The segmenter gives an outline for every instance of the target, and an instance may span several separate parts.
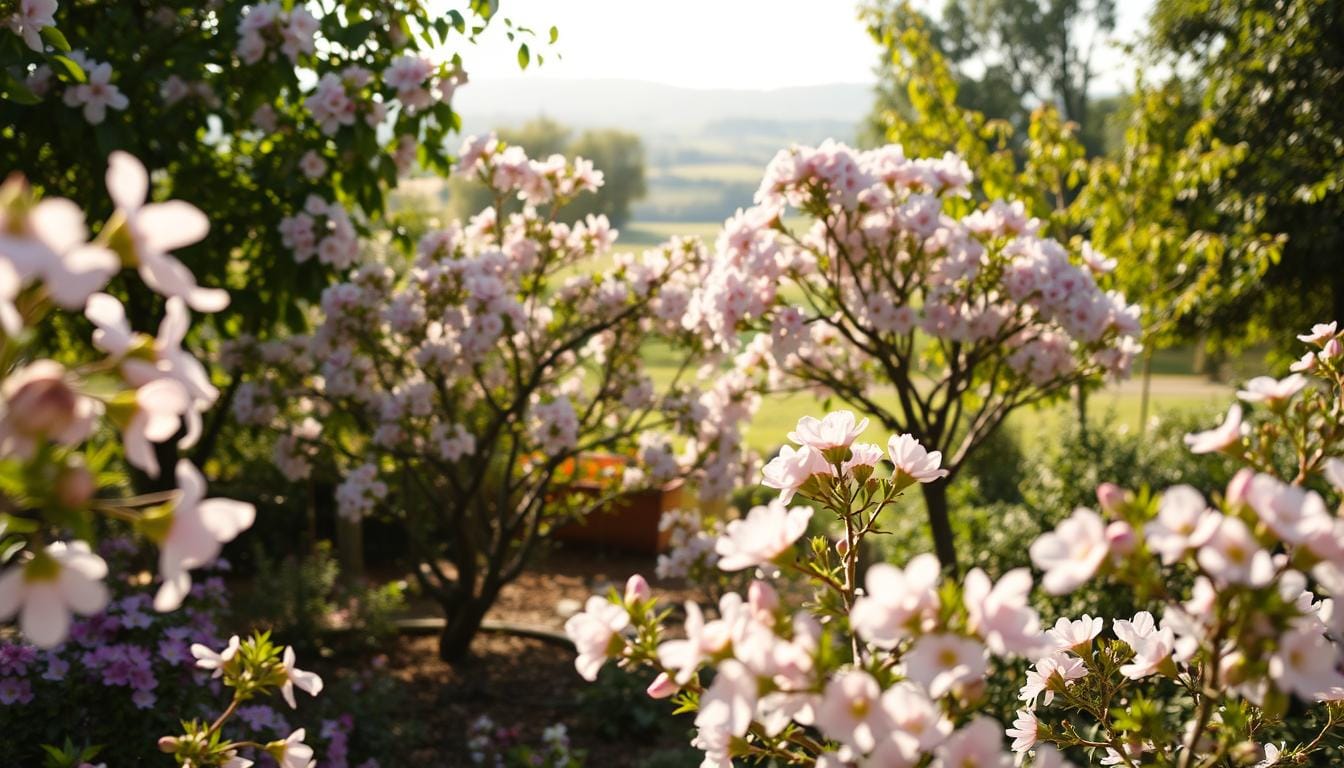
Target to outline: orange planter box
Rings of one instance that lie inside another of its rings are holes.
[[[659,525],[663,512],[680,506],[682,495],[681,481],[675,481],[659,489],[627,492],[588,516],[585,520],[568,523],[555,529],[551,536],[556,540],[565,542],[598,545],[641,554],[657,554],[665,551],[669,543],[670,531],[661,531]],[[600,479],[602,470],[625,463],[621,457],[603,454],[584,457],[580,462],[582,479],[572,487],[579,490],[590,489],[594,495],[600,494],[605,486]]]

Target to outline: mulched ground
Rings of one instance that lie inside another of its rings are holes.
[[[518,727],[523,743],[539,744],[541,731],[554,723],[565,723],[575,746],[587,752],[586,765],[604,768],[637,768],[658,753],[660,768],[699,764],[692,754],[680,758],[668,753],[684,749],[688,738],[685,724],[634,733],[602,733],[603,712],[592,705],[581,706],[581,692],[592,688],[574,671],[572,650],[547,641],[486,632],[476,637],[472,664],[453,667],[438,659],[436,637],[401,637],[389,654],[391,672],[408,684],[409,697],[403,717],[423,723],[425,738],[415,751],[415,766],[471,766],[465,746],[467,726],[484,713],[501,727]],[[620,588],[631,573],[653,574],[655,558],[589,549],[560,548],[552,551],[508,587],[486,619],[560,631],[567,616],[556,608],[571,601],[583,602],[591,593],[604,593],[612,584]],[[629,707],[614,697],[611,717],[626,717],[632,710],[651,706],[636,690],[627,690]],[[683,586],[654,582],[654,589],[662,599],[678,603],[694,595]],[[418,615],[436,615],[432,604],[414,605]],[[667,701],[651,705],[671,710]]]

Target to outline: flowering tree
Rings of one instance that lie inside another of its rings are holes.
[[[488,138],[469,139],[461,151],[462,170],[495,188],[499,202],[465,224],[426,235],[409,267],[394,270],[392,261],[366,265],[323,293],[321,323],[313,334],[266,344],[256,353],[235,355],[261,363],[259,378],[242,389],[234,411],[242,422],[282,428],[276,461],[290,477],[305,477],[317,463],[345,473],[336,497],[341,514],[357,521],[387,499],[408,524],[423,587],[441,604],[448,619],[439,650],[445,659],[459,661],[500,589],[518,575],[537,544],[558,523],[581,517],[631,486],[662,485],[701,467],[701,489],[712,496],[731,489],[742,442],[738,424],[752,405],[744,375],[724,376],[703,392],[687,383],[699,357],[689,354],[668,381],[655,382],[645,370],[642,355],[648,342],[678,343],[687,334],[679,325],[704,254],[697,241],[681,240],[636,257],[609,251],[616,234],[600,216],[571,227],[537,212],[540,204],[554,211],[602,181],[585,160],[530,160],[521,150]],[[600,452],[638,456],[638,466],[604,465]],[[528,203],[523,212],[499,218],[503,202],[515,195]],[[681,455],[674,452],[672,433],[691,438]]]
[[[1113,266],[1084,243],[1075,249],[1038,234],[1039,221],[1028,216],[1022,203],[995,202],[979,210],[966,201],[972,171],[957,156],[909,160],[896,144],[864,153],[830,142],[816,148],[797,147],[779,153],[768,167],[753,207],[728,220],[686,321],[726,350],[740,346],[743,333],[755,333],[753,346],[775,374],[797,386],[816,388],[835,395],[942,455],[947,476],[922,485],[937,553],[944,567],[956,567],[945,487],[971,451],[1015,409],[1046,399],[1079,383],[1126,374],[1137,350],[1138,310],[1117,293],[1105,291],[1097,279]],[[895,407],[879,396],[885,385],[894,388]],[[794,227],[787,216],[802,215],[804,223]]]
[[[212,213],[213,237],[187,249],[183,257],[201,280],[234,293],[232,303],[192,304],[193,309],[222,313],[212,322],[224,332],[268,335],[278,323],[301,327],[300,300],[313,300],[353,259],[356,232],[383,217],[387,190],[415,165],[446,172],[450,162],[444,139],[461,124],[450,99],[466,77],[459,57],[444,58],[440,50],[470,41],[485,26],[498,3],[472,0],[455,9],[433,11],[420,0],[318,3],[235,0],[205,4],[175,0],[105,4],[26,0],[16,3],[0,48],[0,86],[11,100],[0,100],[0,166],[20,170],[40,189],[71,198],[97,215],[105,215],[100,176],[110,152],[123,149],[145,160],[161,194],[176,196]],[[133,325],[152,325],[162,316],[162,303],[137,283],[116,281],[110,292],[123,297]],[[210,427],[197,449],[197,460],[209,454],[216,430]],[[282,228],[281,222],[294,216],[308,224]],[[527,30],[513,29],[524,47]],[[227,404],[235,388],[223,392]]]
[[[179,201],[143,205],[148,179],[144,167],[133,157],[120,153],[112,156],[106,183],[117,210],[90,243],[82,209],[65,198],[39,198],[16,176],[0,188],[0,327],[3,331],[3,413],[0,417],[0,532],[5,568],[0,574],[0,622],[18,616],[21,632],[38,647],[53,647],[66,637],[72,613],[90,615],[107,604],[106,563],[87,546],[98,516],[125,522],[159,547],[161,584],[153,605],[159,611],[175,610],[191,586],[190,571],[214,560],[223,544],[251,525],[255,512],[250,504],[205,497],[205,481],[194,465],[184,460],[172,468],[177,490],[130,499],[117,492],[125,480],[111,458],[123,447],[125,462],[154,477],[162,472],[153,446],[186,431],[181,443],[188,445],[200,434],[200,416],[219,396],[201,364],[180,346],[189,326],[188,303],[219,306],[228,300],[216,290],[197,286],[189,271],[168,251],[198,241],[209,225],[200,210]],[[148,287],[167,295],[167,315],[155,338],[131,329],[119,302],[99,291],[125,265],[137,265]],[[98,326],[91,340],[101,355],[63,361],[36,357],[38,331],[54,317],[81,311]]]
[[[823,766],[1011,766],[1030,756],[1035,766],[1066,766],[1072,758],[1093,764],[1177,766],[1331,764],[1339,758],[1344,677],[1338,669],[1344,627],[1332,596],[1344,587],[1344,521],[1308,483],[1324,476],[1337,494],[1344,486],[1340,396],[1344,391],[1344,355],[1333,323],[1302,337],[1314,346],[1310,374],[1254,381],[1238,395],[1254,409],[1249,422],[1237,405],[1225,425],[1187,438],[1193,452],[1221,451],[1246,465],[1219,496],[1178,485],[1158,495],[1099,486],[1100,512],[1082,507],[1029,547],[1045,593],[1058,596],[1099,581],[1130,591],[1143,609],[1131,617],[1062,617],[1047,631],[1031,601],[1032,572],[1020,567],[993,579],[977,567],[959,583],[945,581],[933,556],[921,554],[904,567],[876,564],[858,584],[857,559],[862,539],[880,530],[884,512],[907,487],[936,480],[937,462],[906,434],[891,438],[887,471],[880,446],[854,442],[865,426],[847,412],[802,421],[791,436],[812,468],[781,483],[781,504],[796,493],[844,527],[834,550],[823,537],[796,548],[808,508],[750,517],[715,541],[721,568],[757,570],[748,592],[722,597],[714,615],[689,602],[676,638],[665,625],[670,615],[638,575],[622,594],[593,598],[565,627],[578,648],[577,671],[591,681],[606,660],[659,672],[647,692],[696,712],[696,746],[705,751],[705,766],[730,766],[732,759]],[[984,714],[986,686],[1004,679],[1023,680],[1015,721],[1007,727]],[[1294,697],[1310,708],[1310,716],[1285,717]],[[713,670],[713,683],[702,685],[700,673]]]

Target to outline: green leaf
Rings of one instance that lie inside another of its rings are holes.
[[[6,99],[16,103],[28,105],[40,103],[41,99],[27,87],[24,82],[4,71],[0,71],[0,92]]]
[[[551,26],[549,32],[549,41],[552,45],[556,43],[558,39],[559,35],[559,29],[555,26]]]
[[[44,27],[40,32],[41,37],[49,44],[61,51],[68,52],[71,50],[71,46],[61,31],[53,26],[48,27]]]
[[[61,65],[75,82],[86,82],[86,75],[78,63],[66,56],[57,55],[50,58],[52,61]]]
[[[521,69],[526,70],[530,63],[530,52],[527,44],[522,44],[518,51],[518,62]]]

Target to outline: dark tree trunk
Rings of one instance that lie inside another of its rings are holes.
[[[919,485],[925,501],[935,552],[945,572],[958,576],[958,567],[952,530],[950,521],[947,497],[948,477]]]
[[[462,665],[470,662],[470,646],[482,623],[486,612],[493,601],[482,596],[444,604],[445,626],[440,638],[439,653],[441,660],[456,665]]]

